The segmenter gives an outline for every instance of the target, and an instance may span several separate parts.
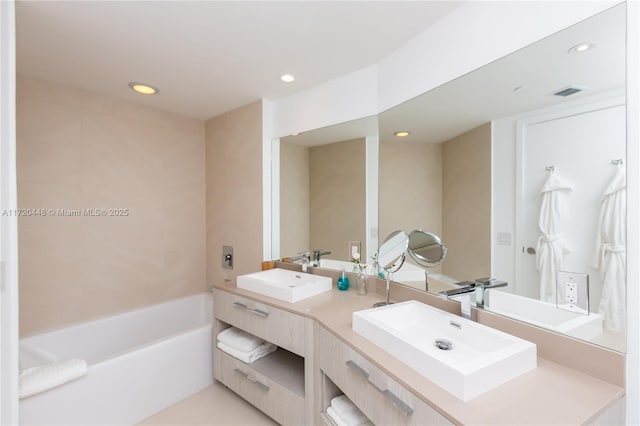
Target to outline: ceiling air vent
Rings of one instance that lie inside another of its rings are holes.
[[[555,96],[567,97],[569,96],[582,91],[584,89],[573,86],[569,86],[569,87],[564,88],[557,91],[552,94]]]

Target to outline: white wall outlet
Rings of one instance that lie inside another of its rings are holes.
[[[564,283],[565,285],[565,302],[571,304],[576,305],[578,302],[578,293],[577,284],[574,282],[568,281]]]
[[[584,314],[589,314],[589,274],[561,271],[557,271],[556,281],[557,291],[557,307],[563,309]]]
[[[354,259],[357,256],[361,256],[361,243],[358,241],[349,241],[349,254],[350,260]]]

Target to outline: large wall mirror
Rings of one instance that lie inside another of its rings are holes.
[[[276,257],[296,257],[305,252],[320,250],[325,253],[320,260],[320,267],[339,269],[344,266],[351,272],[351,244],[355,243],[365,263],[368,256],[377,250],[377,173],[378,131],[377,116],[358,120],[281,138],[273,143],[273,157],[280,164],[273,176],[274,212],[274,245],[272,250]]]
[[[376,230],[382,238],[395,229],[423,229],[439,236],[448,249],[445,261],[430,271],[428,289],[423,270],[409,261],[394,276],[395,281],[433,292],[449,289],[455,282],[489,276],[509,282],[507,287],[487,291],[486,309],[619,351],[625,351],[625,183],[626,151],[625,118],[625,4],[621,4],[378,115],[378,221],[364,229],[365,238]],[[302,250],[320,248],[309,242],[304,248],[282,246],[281,256],[290,256]],[[349,237],[338,243],[338,253],[345,252]],[[280,170],[292,165],[283,156]],[[400,131],[407,131],[409,136],[395,136]],[[336,191],[346,183],[336,181]],[[335,260],[349,260],[340,253]],[[287,226],[282,212],[281,227]],[[358,137],[341,138],[346,142]]]

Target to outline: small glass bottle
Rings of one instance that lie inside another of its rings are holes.
[[[357,294],[360,295],[366,295],[367,293],[367,286],[366,288],[367,280],[367,275],[365,270],[361,269],[360,269],[357,276],[356,286]]]
[[[345,291],[349,289],[349,278],[346,276],[344,267],[342,267],[341,274],[337,281],[338,290]]]

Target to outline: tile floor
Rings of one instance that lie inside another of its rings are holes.
[[[215,383],[190,397],[177,403],[170,407],[142,421],[139,425],[191,426],[200,425],[223,426],[273,426],[277,424],[247,402],[219,383]]]

